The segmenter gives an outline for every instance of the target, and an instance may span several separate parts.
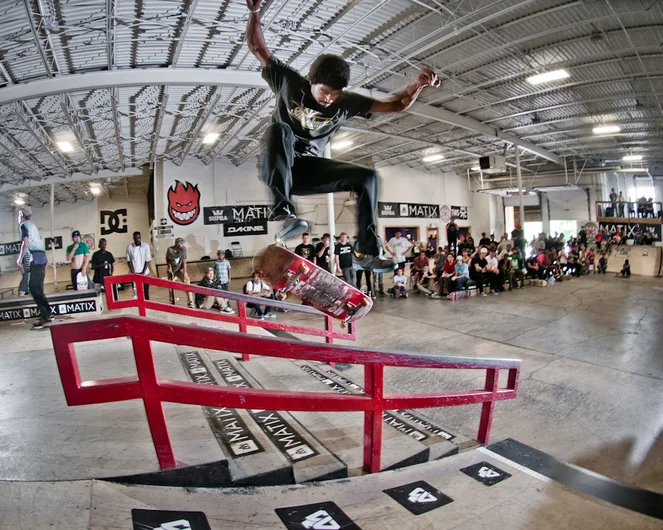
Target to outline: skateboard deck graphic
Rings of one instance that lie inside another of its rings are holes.
[[[546,280],[536,279],[528,279],[527,281],[528,285],[532,285],[540,287],[544,287],[548,284]]]
[[[369,312],[373,304],[371,298],[346,282],[315,265],[306,259],[282,247],[271,245],[259,253],[254,259],[254,268],[262,273],[263,279],[276,291],[282,291],[300,298],[308,304],[325,313],[346,323],[353,322],[360,319]]]
[[[473,294],[473,292],[469,290],[464,290],[460,291],[455,291],[449,294],[449,299],[452,300],[456,300],[470,298]]]

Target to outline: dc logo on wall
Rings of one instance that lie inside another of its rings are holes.
[[[101,235],[108,235],[114,233],[127,233],[128,229],[127,224],[127,209],[120,209],[113,211],[100,211]]]
[[[188,182],[182,183],[176,180],[174,185],[168,191],[168,213],[171,220],[178,225],[189,225],[196,221],[200,213],[200,192],[197,185],[194,185]]]

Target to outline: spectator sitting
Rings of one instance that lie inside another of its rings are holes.
[[[455,271],[455,275],[451,277],[451,280],[455,282],[455,290],[458,291],[465,289],[467,284],[469,280],[469,267],[463,260],[459,255],[456,259]]]
[[[474,251],[475,247],[474,239],[472,238],[471,234],[468,228],[468,232],[467,235],[465,239],[465,244],[466,248],[470,251],[470,253]]]
[[[537,261],[539,268],[539,278],[544,280],[552,275],[553,269],[552,263],[550,257],[550,251],[545,251],[538,256]]]
[[[509,285],[508,290],[511,291],[513,287],[513,277],[512,262],[512,258],[510,253],[502,253],[502,258],[498,262],[500,281],[499,286],[501,291],[504,291],[504,283],[508,282]]]
[[[456,255],[460,255],[463,249],[467,248],[466,247],[465,235],[461,234],[458,238]]]
[[[586,263],[588,273],[592,273],[596,274],[595,261],[595,256],[594,252],[590,249],[588,249],[585,256],[585,265]]]
[[[425,265],[422,270],[418,277],[415,287],[418,291],[423,293],[428,296],[435,297],[439,296],[430,289],[433,285],[435,276],[429,271],[429,266]]]
[[[472,259],[472,255],[474,251],[473,249],[465,249],[462,253],[462,261],[468,266],[468,270],[471,264]]]
[[[454,279],[457,275],[456,272],[456,268],[453,255],[451,253],[446,256],[440,277],[439,295],[447,296],[455,290]],[[457,259],[462,263],[462,257],[459,255]]]
[[[262,282],[260,272],[254,271],[252,275],[252,279],[245,284],[244,291],[246,295],[257,297],[271,299],[275,299],[270,287],[266,283]],[[247,304],[247,307],[251,309],[250,317],[262,320],[266,317],[271,318],[275,317],[268,305],[261,308],[259,304]]]
[[[630,266],[629,261],[630,260],[626,259],[622,267],[621,271],[617,275],[617,276],[621,275],[621,277],[630,278],[631,274]]]
[[[228,300],[218,296],[212,295],[195,294],[196,307],[203,309],[209,309],[213,307],[215,303],[218,304],[219,310],[222,312],[230,314],[235,314],[234,310],[230,306]],[[215,278],[215,269],[212,267],[208,267],[206,271],[205,275],[199,283],[198,285],[206,288],[219,289],[221,284]]]
[[[497,295],[503,284],[501,277],[499,266],[499,262],[496,256],[496,249],[491,245],[488,256],[486,258],[486,274],[489,282],[491,295]]]
[[[512,277],[517,283],[518,279],[520,282],[520,289],[524,288],[525,270],[525,266],[523,258],[518,247],[513,249],[511,266],[512,270]]]
[[[490,239],[488,245],[488,249],[497,249],[499,243],[495,238],[495,234],[493,233],[494,234],[490,234]]]
[[[605,274],[607,271],[608,262],[605,254],[603,253],[602,253],[598,263],[598,273],[601,274],[601,273]]]
[[[429,265],[428,260],[424,252],[420,252],[414,260],[411,267],[411,276],[413,284],[415,285],[418,283],[424,268]]]
[[[539,278],[540,268],[537,259],[536,255],[532,255],[526,260],[527,274],[527,278],[534,279]]]
[[[558,253],[558,260],[559,270],[562,275],[566,275],[569,269],[568,264],[568,257],[566,252],[563,247]]]
[[[479,292],[482,296],[486,296],[483,287],[485,276],[487,263],[486,256],[488,252],[485,247],[481,247],[474,255],[471,262],[470,271],[470,276],[476,284]]]
[[[407,298],[408,296],[406,286],[407,279],[403,274],[403,267],[398,267],[393,277],[393,287],[388,289],[389,294],[395,298]]]
[[[499,261],[505,257],[511,256],[513,252],[513,248],[512,244],[508,244],[502,249],[504,250],[499,251],[497,256]]]
[[[443,247],[439,247],[437,252],[434,257],[435,274],[439,280],[440,277],[442,268],[443,268],[446,258],[446,256],[443,251]]]

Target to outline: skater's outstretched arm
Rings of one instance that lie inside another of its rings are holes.
[[[263,67],[267,65],[272,54],[266,45],[260,22],[260,8],[263,0],[246,0],[247,7],[250,12],[249,21],[247,26],[246,37],[248,46],[250,51],[259,61]]]
[[[373,113],[399,112],[407,110],[415,101],[423,89],[428,86],[438,87],[440,84],[440,80],[433,70],[429,68],[422,68],[416,79],[411,82],[404,90],[384,99],[375,101],[371,107],[370,112]]]

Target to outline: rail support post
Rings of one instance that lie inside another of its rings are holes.
[[[365,412],[364,439],[364,471],[372,473],[380,472],[381,465],[382,432],[384,405],[384,367],[367,363],[365,366],[365,392],[369,394],[372,399],[372,410]]]
[[[492,392],[491,400],[482,404],[482,409],[478,435],[477,438],[479,442],[485,445],[489,443],[490,432],[493,419],[496,400],[496,395],[498,388],[498,382],[499,370],[492,368],[486,370],[485,390]]]

